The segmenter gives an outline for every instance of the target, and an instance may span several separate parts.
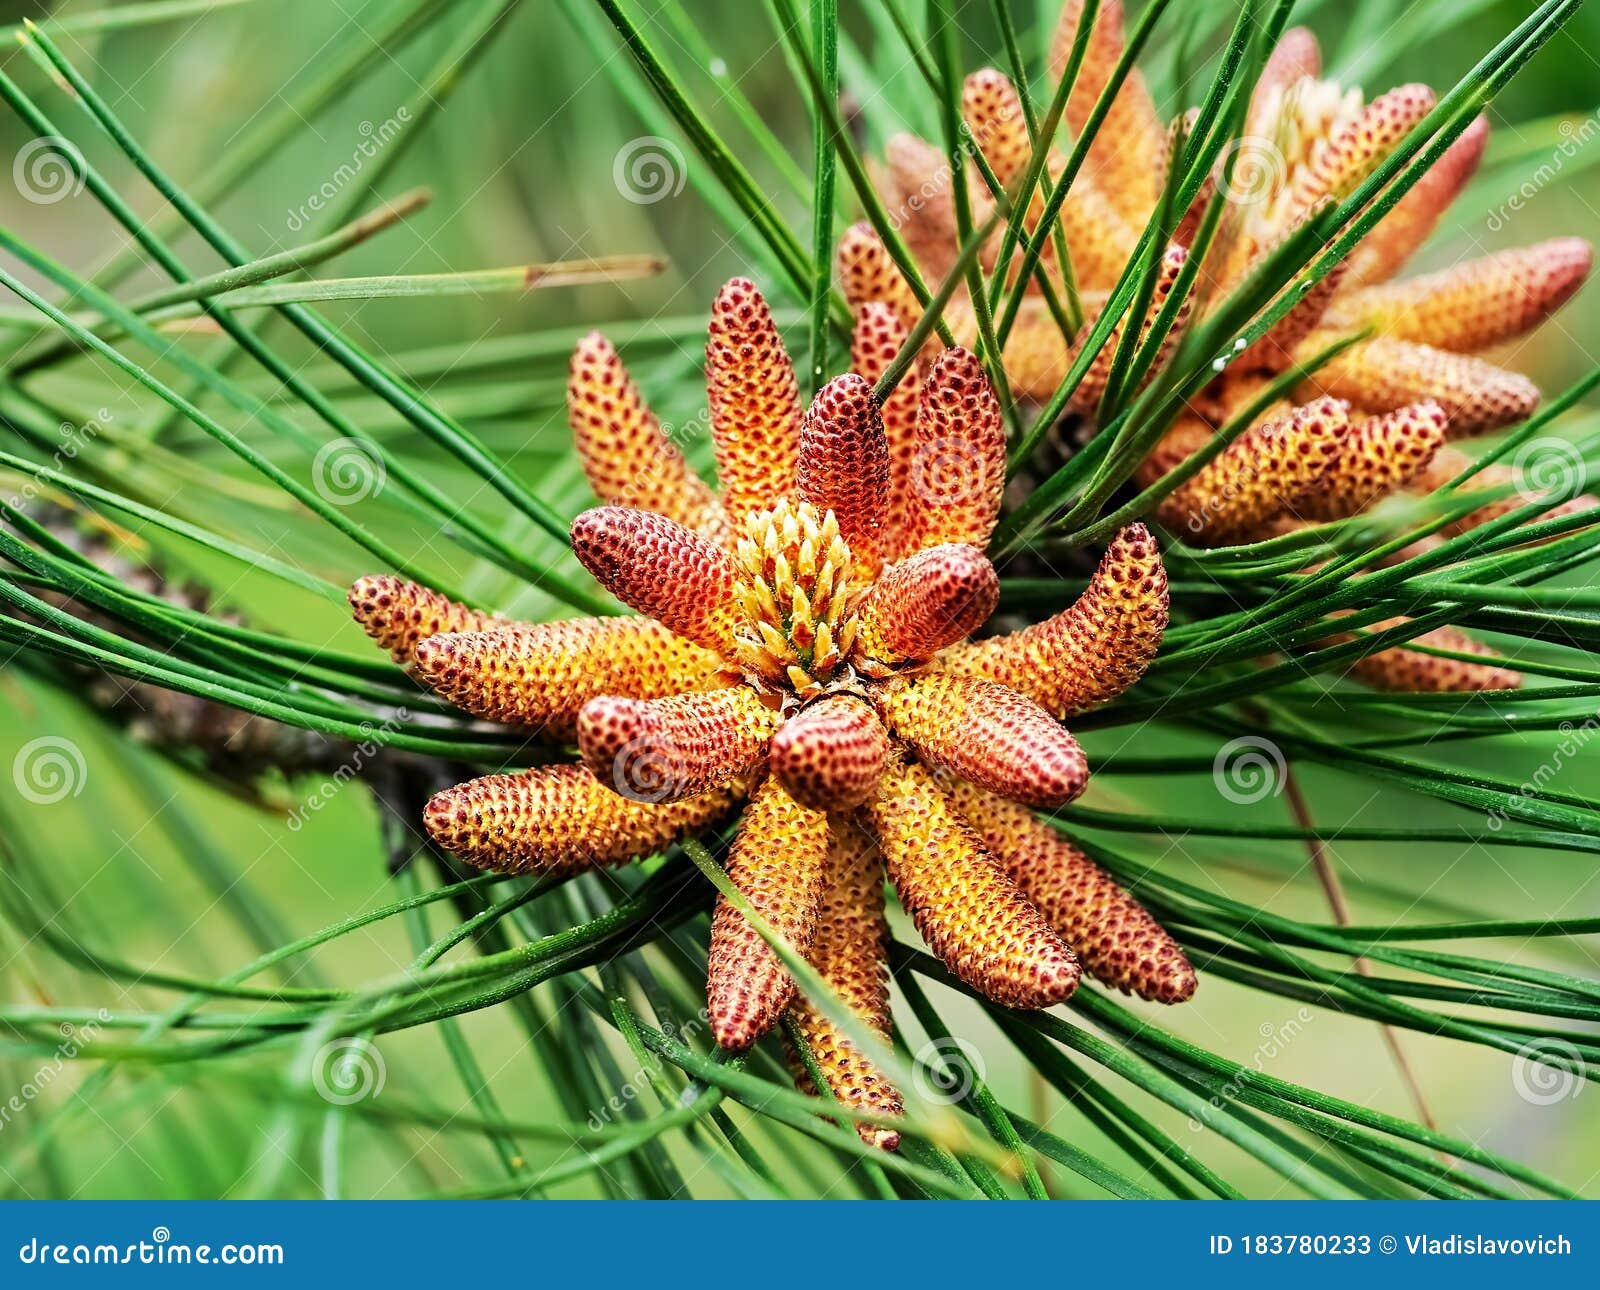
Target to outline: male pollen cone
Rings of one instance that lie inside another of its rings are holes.
[[[931,673],[908,679],[895,678],[873,686],[870,694],[886,724],[928,763],[983,786],[1011,800],[1039,807],[1058,807],[1075,799],[1087,785],[1088,768],[1085,756],[1073,737],[1037,704],[1005,686],[978,678]]]
[[[890,1040],[890,1004],[884,951],[889,932],[884,905],[884,873],[880,851],[854,824],[842,823],[833,830],[819,911],[809,961],[827,986],[871,1032],[888,1044]],[[866,1062],[826,1013],[799,994],[790,1005],[789,1016],[811,1051],[812,1059],[837,1100],[845,1107],[898,1117],[904,1111],[900,1093],[870,1063]],[[888,1151],[897,1149],[901,1135],[890,1127],[857,1123],[858,1133],[868,1144]],[[817,1093],[808,1068],[791,1051],[790,1062],[801,1091]]]
[[[802,411],[793,367],[764,298],[750,280],[736,277],[723,286],[713,303],[706,353],[706,378],[714,451],[731,534],[740,532],[749,513],[767,509],[789,490],[795,468],[797,437]]]
[[[955,781],[946,786],[953,805],[1002,868],[1073,949],[1083,967],[1104,983],[1168,1005],[1188,1000],[1197,989],[1197,976],[1182,949],[1148,912],[1102,868],[1028,809],[1011,804],[971,784]]]
[[[808,954],[814,937],[828,856],[829,836],[827,816],[794,801],[774,778],[767,778],[750,798],[726,865],[727,878],[756,912],[801,955]],[[742,1052],[773,1027],[794,995],[795,983],[779,958],[744,915],[719,896],[712,921],[707,984],[708,1009],[713,1035],[721,1048]]]
[[[676,801],[722,787],[750,771],[765,750],[780,719],[749,686],[738,685],[650,701],[607,695],[589,700],[578,715],[577,735],[580,754],[595,777],[622,795],[654,802]]]
[[[1370,326],[1387,335],[1461,353],[1479,350],[1529,331],[1559,309],[1582,285],[1592,266],[1592,249],[1586,239],[1563,236],[1529,246],[1500,251],[1432,273],[1351,293],[1339,305],[1333,316],[1337,324],[1357,329]]]
[[[1482,663],[1423,654],[1402,646],[1379,650],[1356,661],[1349,668],[1350,675],[1376,690],[1406,692],[1459,693],[1520,688],[1521,674],[1497,664],[1500,654],[1453,627],[1443,626],[1417,635],[1410,644],[1482,657]],[[1403,616],[1374,623],[1368,630],[1376,633],[1393,628],[1407,621]],[[1335,640],[1350,639],[1344,635]]]
[[[1350,429],[1344,436],[1337,458],[1309,490],[1291,504],[1296,515],[1307,520],[1332,521],[1354,516],[1420,473],[1446,439],[1447,417],[1438,403],[1430,400],[1368,419]]]
[[[885,551],[900,550],[901,528],[915,504],[911,488],[919,398],[919,382],[914,363],[880,407],[890,465],[890,500],[884,536]],[[851,369],[874,387],[904,346],[909,333],[891,306],[875,299],[862,304],[856,311],[851,353]]]
[[[940,666],[957,675],[981,677],[1016,690],[1059,719],[1099,706],[1119,696],[1141,677],[1158,650],[1169,618],[1168,582],[1156,542],[1145,525],[1135,523],[1120,531],[1111,541],[1084,593],[1068,608],[1049,619],[1011,633],[956,647],[941,657]]]
[[[867,381],[852,372],[833,379],[820,389],[802,421],[794,491],[797,498],[822,512],[833,511],[841,535],[860,565],[874,569],[882,554],[882,533],[889,513],[890,491],[889,452],[882,418]]]
[[[571,524],[571,540],[575,556],[603,586],[625,604],[689,640],[725,656],[731,654],[736,613],[733,593],[737,572],[728,554],[709,540],[658,514],[607,505],[583,512]]]
[[[1539,389],[1523,374],[1508,371],[1477,357],[1381,335],[1336,354],[1297,389],[1301,397],[1323,393],[1378,412],[1433,399],[1448,416],[1450,437],[1457,438],[1486,433],[1526,419],[1539,404]],[[1300,353],[1309,355],[1336,338],[1331,332],[1316,332],[1303,343]]]
[[[477,867],[505,873],[561,876],[654,854],[684,836],[701,830],[727,812],[732,800],[727,793],[715,792],[676,803],[658,804],[626,798],[598,780],[583,765],[565,764],[475,779],[440,792],[427,802],[422,819],[429,836],[443,849]]]
[[[416,645],[412,673],[432,690],[461,709],[489,720],[539,729],[551,738],[567,738],[575,731],[578,712],[588,700],[603,695],[624,695],[634,698],[661,698],[717,684],[722,663],[718,656],[648,619],[613,617],[503,627],[489,631],[447,632],[430,636]]]
[[[1076,989],[1081,973],[1073,952],[982,847],[973,831],[959,818],[927,769],[913,763],[888,772],[882,794],[865,808],[879,840],[890,877],[902,903],[927,943],[956,976],[993,1001],[1014,1008],[1045,1008],[1066,999]]]
[[[570,363],[567,394],[568,416],[576,449],[593,491],[603,502],[656,512],[699,532],[717,532],[724,526],[722,507],[706,484],[691,471],[681,453],[644,402],[611,342],[599,332],[591,332],[578,341]]]
[[[999,577],[990,562],[977,548],[963,544],[943,544],[919,551],[885,571],[869,591],[859,610],[858,648],[871,659],[888,664],[933,657],[939,651],[967,637],[990,617],[999,599]]]
[[[475,610],[451,600],[430,588],[390,575],[366,575],[357,580],[346,595],[356,620],[371,638],[401,666],[410,665],[418,643],[438,633],[489,630],[512,625],[510,621],[494,614]]]
[[[876,789],[892,750],[887,733],[872,706],[852,695],[840,694],[817,700],[786,721],[772,739],[767,767],[796,801],[817,810],[839,812],[861,805]]]
[[[986,546],[998,517],[1005,481],[1005,440],[1000,405],[977,357],[966,349],[955,347],[944,350],[929,367],[923,379],[910,487],[917,502],[907,524],[906,546],[909,551],[944,543],[965,543],[981,548]]]
[[[1475,173],[1485,149],[1489,131],[1488,118],[1480,115],[1469,125],[1351,253],[1346,281],[1351,286],[1382,282],[1393,276],[1430,237],[1442,213],[1449,207]]]

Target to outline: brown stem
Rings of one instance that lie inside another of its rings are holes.
[[[1308,805],[1292,769],[1286,766],[1284,774],[1285,795],[1297,823],[1308,832],[1306,847],[1313,868],[1336,923],[1342,927],[1351,925],[1352,919],[1348,902],[1337,869],[1322,840],[1313,833],[1314,827]],[[1437,1132],[1438,1124],[1396,1030],[1387,1023],[1379,1022],[1380,1033],[1418,1114],[1427,1127]],[[1354,971],[1364,976],[1373,976],[1373,968],[1369,960],[1359,956],[1353,960]]]

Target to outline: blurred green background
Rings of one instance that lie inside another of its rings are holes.
[[[610,40],[598,52],[557,3],[535,0],[513,11],[488,52],[378,191],[384,197],[424,184],[435,192],[430,207],[321,270],[324,274],[425,273],[626,252],[664,252],[671,264],[659,278],[611,286],[328,307],[350,334],[407,367],[415,351],[577,324],[636,324],[703,313],[721,281],[751,269],[750,258],[709,213],[689,149],[682,191],[646,205],[627,200],[615,179],[619,158],[648,128],[604,69],[624,57]],[[4,822],[16,847],[44,860],[65,920],[131,963],[179,973],[224,974],[274,942],[392,898],[371,799],[349,786],[303,829],[187,775],[94,718],[73,692],[11,666],[0,670],[0,768],[40,735],[65,735],[82,750],[87,770],[81,794],[49,806],[8,800]],[[84,1076],[74,1067],[0,1130],[0,1185],[10,1195],[316,1195],[320,1186],[293,1117],[202,1073],[130,1067],[45,1142],[33,1131]],[[258,0],[142,29],[80,35],[63,43],[157,159],[187,183],[201,181],[265,114],[280,113],[334,51],[381,29],[402,6],[383,0]],[[1489,160],[1423,258],[1424,265],[1567,232],[1594,236],[1600,9],[1588,8],[1539,56],[1495,106]],[[1595,872],[1558,853],[1420,846],[1409,852],[1340,846],[1358,921],[1445,917],[1451,910],[1514,918],[1600,908]],[[324,114],[296,126],[292,141],[215,209],[256,254],[295,245],[294,212],[408,102],[476,6],[458,2],[413,38],[386,51],[376,72]],[[1266,1045],[1272,1073],[1406,1116],[1412,1109],[1375,1027],[1320,1011],[1305,1025],[1290,1002],[1208,978],[1195,1005],[1161,1018],[1179,1033],[1251,1066]],[[1582,1096],[1545,1108],[1516,1096],[1505,1057],[1408,1033],[1403,1040],[1442,1127],[1545,1169],[1591,1195],[1600,1124]],[[1448,86],[1528,10],[1517,2],[1463,5],[1378,1],[1303,5],[1334,66],[1374,92],[1408,79]],[[763,9],[747,0],[697,0],[687,29],[672,6],[641,0],[650,35],[737,140],[735,117],[716,108],[723,88],[736,82],[804,174],[809,165],[810,117]],[[486,370],[469,383],[442,371],[418,377],[565,511],[583,504],[559,403],[559,364],[549,380],[526,382],[513,370]],[[358,1125],[345,1152],[346,1194],[392,1196],[472,1186],[490,1171],[488,1148],[475,1138]],[[1326,918],[1294,846],[1154,838],[1124,842],[1128,851],[1290,915]],[[73,970],[6,928],[0,950],[6,999],[121,1009],[163,1007],[171,993]],[[274,507],[197,491],[186,509],[339,582],[369,570],[362,561]],[[92,270],[124,244],[88,196],[40,206],[5,192],[5,225],[73,266]],[[521,1050],[520,1034],[497,1008],[466,1017],[463,1027],[509,1115],[536,1118],[553,1104],[547,1080]],[[1594,365],[1600,295],[1592,287],[1519,351],[1516,363],[1553,391]],[[1330,773],[1306,777],[1315,815],[1366,823],[1455,821],[1438,805],[1374,794],[1371,784]],[[365,641],[330,608],[245,582],[226,594],[261,623],[358,651]],[[382,1041],[389,1087],[451,1104],[461,1092],[435,1033],[416,1031]],[[398,970],[413,954],[402,926],[388,921],[313,956],[325,979],[358,983]],[[19,52],[3,65],[57,114],[142,213],[161,205]],[[1215,794],[1204,779],[1125,779],[1092,790],[1087,804],[1108,808],[1156,801],[1171,815],[1215,814]],[[843,87],[860,102],[874,145],[893,127],[926,127],[927,102],[910,81],[862,84],[846,66]],[[665,421],[695,416],[694,339],[637,365]],[[1013,1055],[957,1004],[999,1096],[1024,1107],[1041,1095]],[[1594,975],[1597,944],[1466,946]],[[460,570],[473,591],[506,610],[548,613],[548,603],[488,570]],[[810,214],[783,184],[781,166],[752,146],[740,153],[806,239]],[[986,3],[960,6],[971,68],[999,59]],[[1272,1195],[1280,1180],[1220,1143],[1207,1149],[1248,1193]],[[1558,154],[1562,173],[1497,228],[1486,217]],[[1038,57],[1053,19],[1053,0],[1014,4],[1025,48]],[[1054,1129],[1113,1160],[1118,1149],[1051,1096]],[[882,39],[869,3],[844,3],[844,20],[865,49]],[[188,459],[227,470],[214,445],[180,429],[170,441]],[[1115,729],[1088,737],[1089,754],[1142,750]],[[0,1061],[0,1093],[33,1077],[35,1060]],[[1180,107],[1163,88],[1168,35],[1148,62],[1164,111]],[[162,558],[205,574],[205,557],[163,541]],[[1593,752],[1562,770],[1575,788],[1596,783]],[[12,157],[32,134],[6,113],[0,136]],[[425,542],[398,513],[381,518],[392,541]],[[42,6],[0,4],[0,21],[42,16]],[[780,305],[799,305],[758,269],[761,285]],[[306,784],[273,788],[280,804],[305,799]],[[1543,744],[1523,742],[1530,773]],[[1427,38],[1414,47],[1404,34],[1421,22]],[[1441,903],[1412,907],[1418,889]],[[96,8],[68,2],[58,17]],[[215,262],[188,243],[195,265]]]

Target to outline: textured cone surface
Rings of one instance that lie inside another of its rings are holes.
[[[1539,403],[1539,391],[1529,379],[1478,358],[1381,335],[1335,355],[1299,388],[1302,395],[1328,394],[1377,413],[1432,399],[1440,405],[1448,416],[1451,438],[1477,435],[1521,421],[1531,414]],[[1333,333],[1318,332],[1309,337],[1298,352],[1307,358],[1336,337]]]
[[[999,577],[986,557],[974,547],[961,544],[946,544],[921,550],[885,571],[868,593],[861,607],[857,643],[859,652],[868,660],[888,665],[931,658],[942,649],[966,638],[991,616],[999,596]]]
[[[1283,419],[1251,427],[1159,504],[1158,516],[1167,528],[1187,533],[1199,545],[1223,545],[1245,539],[1303,495],[1335,460],[1348,426],[1348,405],[1335,399],[1321,398],[1296,408]]]
[[[889,512],[890,488],[889,452],[883,422],[867,382],[853,372],[832,380],[819,391],[802,421],[794,494],[821,512],[834,511],[840,534],[859,563],[869,565],[882,555],[882,535]]]
[[[1105,191],[1124,218],[1142,225],[1159,198],[1158,184],[1165,133],[1139,70],[1130,70],[1089,149],[1084,169]],[[1121,0],[1101,0],[1082,63],[1069,96],[1065,115],[1074,137],[1080,135],[1124,48],[1124,18]],[[1051,78],[1061,78],[1082,16],[1083,0],[1067,0],[1061,11],[1050,52]]]
[[[896,208],[901,218],[898,231],[925,281],[945,278],[957,259],[958,237],[952,184],[948,159],[938,147],[913,134],[900,132],[886,142],[885,152]]]
[[[1297,346],[1318,327],[1342,286],[1347,271],[1345,261],[1333,265],[1325,276],[1311,286],[1281,319],[1238,357],[1237,364],[1242,371],[1264,370],[1276,373],[1292,366]]]
[[[579,340],[570,362],[567,394],[568,414],[575,446],[593,491],[605,504],[633,507],[662,514],[696,531],[716,533],[723,527],[721,507],[705,483],[692,473],[680,452],[645,403],[612,344],[597,331]]]
[[[1489,125],[1487,118],[1480,116],[1464,131],[1361,242],[1350,257],[1347,284],[1353,287],[1385,281],[1398,271],[1432,233],[1441,215],[1453,202],[1478,168],[1487,142]]]
[[[780,719],[748,686],[736,686],[654,700],[601,696],[585,704],[578,717],[577,736],[583,760],[598,780],[623,796],[646,802],[678,801],[724,786],[750,771],[765,750]]]
[[[617,507],[601,507],[584,512],[574,520],[571,532],[573,551],[585,568],[620,601],[689,640],[724,656],[731,655],[736,614],[733,597],[735,568],[720,546],[660,515]]]
[[[968,75],[963,84],[962,113],[971,133],[1001,186],[1007,186],[1024,171],[1033,153],[1020,100],[1010,78],[993,68],[985,68]]]
[[[717,655],[674,634],[653,620],[638,618],[590,618],[477,632],[445,633],[429,637],[417,646],[413,670],[416,676],[445,699],[476,716],[508,724],[540,728],[550,737],[568,737],[574,732],[579,710],[591,699],[605,694],[640,699],[659,698],[716,685],[722,663]]]
[[[999,403],[980,363],[970,351],[957,347],[943,351],[924,375],[911,476],[911,500],[905,528],[910,551],[945,543],[965,543],[982,548],[986,546],[998,517],[1005,481],[1005,439]]]
[[[829,847],[828,817],[793,801],[776,781],[768,778],[754,794],[746,808],[726,867],[730,881],[756,912],[800,954],[809,954],[816,928]],[[772,1028],[792,999],[796,985],[780,960],[751,924],[723,897],[718,898],[712,922],[707,985],[709,1017],[716,1042],[724,1049],[741,1052]]]
[[[1319,77],[1323,65],[1317,39],[1307,28],[1297,27],[1285,31],[1275,46],[1253,88],[1246,135],[1266,135],[1275,126],[1270,114],[1281,105],[1281,96],[1303,77]]]
[[[916,445],[916,430],[919,401],[919,386],[914,365],[880,407],[889,460],[889,502],[882,536],[886,552],[901,549],[901,528],[912,502],[911,481]],[[883,301],[868,301],[857,309],[852,342],[851,369],[874,388],[908,339],[908,331],[892,307]]]
[[[873,1034],[889,1044],[891,1027],[885,952],[888,930],[884,909],[884,870],[878,850],[853,824],[838,821],[833,827],[822,897],[809,961],[828,987]],[[855,1048],[828,1017],[801,995],[790,1006],[789,1016],[809,1047],[814,1061],[836,1099],[845,1107],[898,1117],[904,1111],[901,1095]],[[864,1142],[886,1150],[896,1149],[900,1135],[891,1128],[860,1123],[856,1126]],[[798,1088],[807,1093],[817,1093],[808,1068],[791,1052],[790,1059]]]
[[[1592,248],[1583,238],[1565,237],[1485,256],[1434,273],[1347,294],[1331,315],[1335,324],[1355,330],[1371,326],[1389,336],[1459,352],[1478,350],[1522,335],[1549,317],[1579,289],[1592,267]]]
[[[784,723],[771,742],[768,767],[793,799],[813,809],[834,812],[848,811],[866,801],[875,792],[889,758],[891,744],[879,718],[869,704],[851,695],[835,695],[818,700]]]
[[[1084,289],[1106,291],[1112,287],[1135,251],[1143,218],[1137,226],[1124,219],[1098,184],[1080,172],[1062,203],[1060,221],[1070,251],[1073,268]]]
[[[751,281],[738,277],[725,284],[714,301],[706,355],[706,376],[713,440],[723,503],[733,532],[741,529],[748,513],[767,509],[788,491],[793,481],[801,409],[793,366],[764,299]]]
[[[836,268],[841,288],[851,308],[857,310],[866,303],[881,302],[892,309],[903,326],[909,330],[921,316],[922,310],[914,294],[877,233],[870,224],[863,221],[850,226],[841,237],[836,255]]]
[[[958,978],[1000,1005],[1017,1008],[1044,1008],[1068,998],[1078,984],[1081,970],[1071,950],[984,849],[925,768],[909,764],[887,775],[880,798],[865,808],[900,900],[926,942]]]
[[[476,779],[437,794],[426,805],[423,818],[429,836],[442,848],[476,867],[500,872],[558,876],[650,855],[722,817],[733,803],[730,795],[721,792],[662,806],[623,798],[580,765],[560,765]]]
[[[354,582],[347,596],[355,618],[365,632],[399,664],[411,665],[417,643],[439,633],[489,630],[509,626],[509,620],[459,604],[424,586],[389,575],[368,575]]]
[[[1195,972],[1178,944],[1135,899],[1103,869],[1025,807],[1016,806],[967,783],[956,781],[947,786],[952,803],[999,865],[1072,948],[1083,967],[1101,982],[1164,1004],[1182,1002],[1193,996],[1197,983]]]
[[[1123,335],[1124,326],[1120,323],[1112,329],[1105,342],[1093,358],[1072,398],[1071,407],[1087,415],[1092,415],[1098,407],[1105,392],[1113,363]],[[1151,299],[1141,326],[1137,344],[1142,346],[1149,336],[1157,318],[1167,303],[1187,257],[1187,252],[1181,245],[1168,248],[1161,261]],[[1188,307],[1186,301],[1143,380],[1148,381],[1162,366],[1184,325]],[[1081,349],[1098,323],[1097,317],[1085,325],[1080,332],[1075,348]]]
[[[1018,802],[1045,807],[1061,806],[1077,797],[1087,784],[1088,764],[1076,741],[1039,705],[1006,687],[980,678],[931,673],[908,680],[897,678],[872,686],[871,695],[890,730],[912,747],[927,762]]]
[[[1114,537],[1084,593],[1069,608],[1047,620],[1009,634],[953,648],[940,659],[941,666],[957,675],[987,678],[1024,695],[1058,718],[1089,710],[1119,696],[1139,680],[1157,652],[1169,618],[1168,580],[1154,539],[1144,525],[1134,523]]]
[[[1498,653],[1453,627],[1440,627],[1416,636],[1414,644],[1482,657],[1486,662],[1477,663],[1426,655],[1399,646],[1381,650],[1351,664],[1349,675],[1376,690],[1414,692],[1473,692],[1519,688],[1521,675],[1490,660],[1500,660]],[[1369,631],[1376,632],[1392,628],[1407,620],[1396,618],[1373,624]]]
[[[1422,470],[1444,442],[1448,419],[1437,403],[1430,401],[1368,419],[1350,429],[1342,441],[1338,457],[1306,494],[1296,500],[1292,508],[1301,519],[1333,521],[1356,515],[1386,495],[1406,484]]]
[[[1055,319],[1042,298],[1031,295],[1025,298],[1004,348],[1004,368],[1014,396],[1042,402],[1052,396],[1069,370],[1072,352]],[[946,319],[958,344],[964,346],[976,341],[978,329],[969,303],[963,301],[953,303],[946,311]]]
[[[1370,102],[1356,118],[1337,130],[1320,146],[1313,150],[1309,163],[1298,176],[1290,200],[1289,221],[1295,221],[1325,199],[1339,202],[1349,196],[1432,109],[1437,98],[1427,85],[1408,84],[1389,91]]]

